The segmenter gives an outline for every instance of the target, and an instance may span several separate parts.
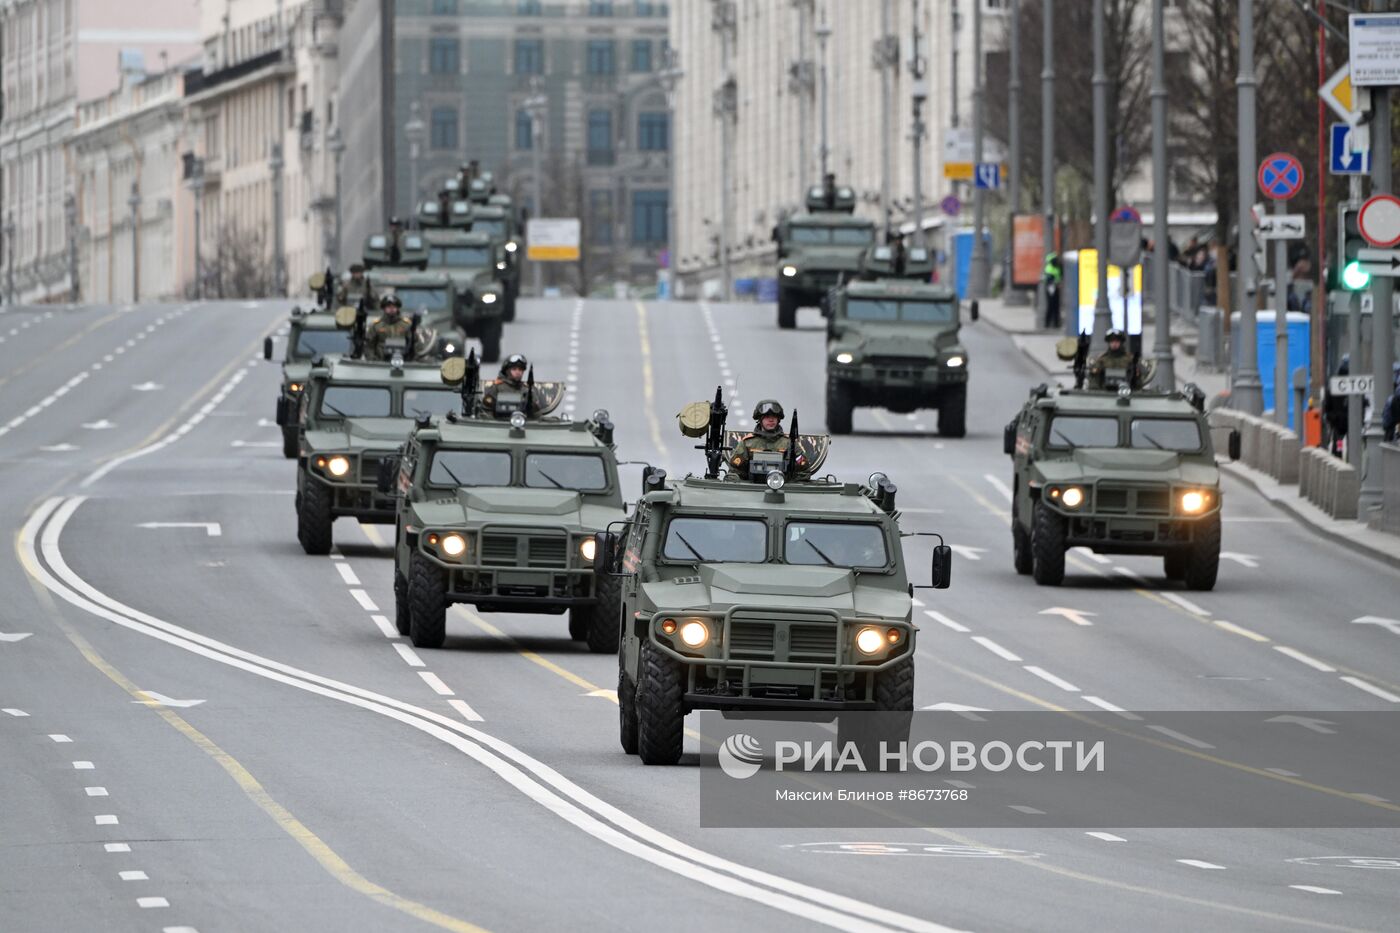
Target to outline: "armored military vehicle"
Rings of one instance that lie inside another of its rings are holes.
[[[482,346],[481,359],[486,362],[498,361],[500,354],[506,287],[502,279],[505,269],[504,253],[486,234],[448,228],[424,230],[423,235],[429,245],[429,272],[445,273],[452,281],[454,295],[452,317],[456,327],[462,330],[466,336],[480,339]]]
[[[742,435],[725,429],[726,410],[718,394],[714,402],[689,405],[680,415],[684,434],[705,439],[707,471],[670,483],[662,470],[646,471],[643,494],[622,528],[599,535],[598,572],[615,575],[621,584],[613,615],[621,629],[618,689],[621,745],[648,764],[674,764],[682,753],[684,716],[692,710],[840,712],[913,709],[915,628],[912,619],[912,591],[905,569],[893,484],[882,474],[873,474],[865,485],[815,478],[830,444],[825,436],[789,434],[789,453],[755,453],[750,462],[750,482],[722,476],[725,454]],[[934,586],[948,586],[952,554],[940,541],[933,559]]]
[[[834,175],[828,174],[822,184],[809,189],[806,198],[806,211],[788,216],[774,227],[772,238],[777,245],[778,273],[778,327],[788,329],[795,327],[798,308],[805,306],[821,306],[827,291],[847,277],[853,277],[859,272],[862,255],[875,241],[874,222],[854,216],[855,191],[847,186],[836,186]]]
[[[852,429],[852,410],[858,406],[882,407],[902,414],[929,407],[938,409],[938,433],[945,437],[964,437],[969,354],[959,341],[960,305],[955,291],[945,286],[927,283],[934,261],[924,248],[905,249],[899,241],[870,249],[862,262],[861,277],[835,287],[826,299],[829,312],[827,348],[826,423],[832,434],[848,434]],[[969,311],[974,321],[979,316],[975,301]]]
[[[1192,385],[1177,393],[1143,391],[1126,382],[1113,391],[1038,386],[1004,433],[1004,450],[1012,459],[1012,526],[1014,567],[1019,574],[1032,574],[1039,585],[1060,585],[1065,574],[1066,550],[1085,546],[1100,554],[1162,555],[1166,576],[1196,590],[1211,590],[1216,582],[1220,557],[1222,495],[1210,429],[1204,411],[1204,394]],[[1238,457],[1239,434],[1230,432],[1229,456]]]
[[[523,257],[520,248],[521,233],[517,225],[514,208],[510,197],[494,193],[485,203],[472,203],[465,228],[474,233],[485,233],[502,252],[502,258],[497,260],[506,264],[503,270],[498,264],[498,270],[505,287],[505,305],[503,318],[507,323],[515,319],[516,305],[520,290],[521,269]]]
[[[614,578],[594,574],[595,534],[625,517],[613,441],[614,428],[606,411],[598,410],[586,423],[549,417],[563,395],[563,383],[535,383],[532,375],[524,393],[491,393],[497,410],[485,412],[474,359],[446,361],[441,378],[461,391],[462,412],[418,421],[395,464],[387,468],[380,488],[401,496],[395,541],[395,588],[397,629],[419,647],[441,648],[446,634],[446,610],[453,603],[469,603],[484,611],[569,614],[568,633],[597,652],[616,652],[618,635]]]
[[[297,493],[298,539],[307,554],[327,554],[331,546],[333,521],[340,517],[354,517],[362,522],[389,524],[395,520],[396,499],[376,491],[380,460],[395,454],[411,430],[415,418],[442,414],[457,408],[457,394],[441,385],[437,363],[371,362],[340,356],[314,357],[300,401]]]
[[[282,383],[275,409],[275,420],[281,431],[283,456],[287,458],[296,458],[298,449],[298,427],[296,420],[299,401],[311,369],[311,360],[316,357],[345,351],[350,347],[346,333],[338,327],[334,314],[318,308],[304,309],[299,306],[291,310],[282,362]],[[274,356],[275,344],[273,337],[264,338],[263,355],[270,362]],[[311,278],[313,289],[319,290],[324,280],[319,273]]]

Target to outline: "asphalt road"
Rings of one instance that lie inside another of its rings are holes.
[[[305,557],[294,538],[293,465],[282,459],[272,418],[279,373],[260,358],[261,337],[283,323],[288,302],[0,312],[0,518],[12,541],[0,578],[0,930],[665,930],[762,929],[1172,930],[1393,929],[1400,904],[1400,832],[1383,830],[1044,829],[859,831],[700,829],[694,753],[676,768],[646,768],[617,746],[616,662],[568,641],[563,617],[451,612],[445,649],[416,652],[393,633],[388,529],[339,521],[331,559]],[[939,532],[958,548],[952,589],[921,594],[916,703],[993,710],[1395,710],[1400,704],[1400,632],[1352,619],[1393,616],[1400,574],[1309,534],[1238,482],[1225,484],[1225,560],[1215,592],[1187,593],[1163,580],[1160,559],[1072,557],[1066,586],[1046,590],[1012,571],[1001,428],[1042,375],[995,329],[967,326],[972,378],[967,439],[938,440],[933,417],[857,411],[856,434],[834,442],[828,469],[849,480],[883,469],[897,482],[905,530]],[[701,467],[698,455],[673,427],[676,411],[726,384],[741,415],[762,397],[780,397],[808,432],[822,428],[823,336],[815,311],[802,311],[798,332],[778,332],[771,306],[524,300],[505,349],[529,353],[539,375],[570,382],[569,411],[611,410],[622,458],[663,465],[675,476]],[[909,539],[910,566],[926,567],[928,539]],[[1396,787],[1343,789],[1386,797]],[[630,495],[641,471],[623,468]]]

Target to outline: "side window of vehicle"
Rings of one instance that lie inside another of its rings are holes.
[[[397,489],[405,495],[413,486],[418,461],[419,445],[415,444],[408,444],[403,450],[400,461],[400,468],[397,480]]]
[[[624,550],[622,559],[624,571],[631,573],[636,571],[640,565],[642,545],[645,537],[645,530],[650,518],[650,508],[643,504],[639,504],[629,523],[624,541]]]

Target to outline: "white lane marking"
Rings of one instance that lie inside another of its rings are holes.
[[[334,565],[346,585],[351,586],[361,586],[361,582],[351,566],[348,563],[340,562]]]
[[[1008,805],[1009,808],[1021,813],[1029,815],[1044,815],[1045,811],[1024,805]]]
[[[136,527],[147,529],[171,529],[200,528],[204,529],[207,537],[217,537],[222,536],[221,524],[217,522],[152,522],[139,523]]]
[[[921,608],[925,606],[925,602],[916,597],[911,598],[911,602],[913,606]]]
[[[454,691],[443,682],[435,673],[426,671],[420,671],[419,675],[436,694],[443,696],[454,696]]]
[[[1270,641],[1269,638],[1253,631],[1225,620],[1218,620],[1212,620],[1212,624],[1221,629],[1257,642],[1266,643]]]
[[[1119,843],[1126,842],[1126,839],[1111,833],[1098,831],[1089,831],[1086,835],[1106,842]]]
[[[416,653],[411,646],[398,642],[393,642],[393,647],[403,659],[407,663],[411,666],[416,667],[426,667],[425,663]]]
[[[986,552],[987,548],[976,547],[964,545],[953,544],[949,545],[955,554],[965,559],[975,561],[980,561],[980,555]]]
[[[991,639],[984,636],[972,636],[972,640],[991,652],[1008,661],[1017,662],[1022,661],[1022,658],[1010,651]]]
[[[1215,749],[1214,745],[1188,736],[1178,731],[1159,725],[1149,724],[1147,728],[1180,742],[1187,744],[1200,749]]]
[[[460,699],[452,699],[448,701],[450,706],[454,709],[466,720],[470,722],[483,722],[484,718],[478,713],[468,704],[464,701]]]
[[[30,714],[22,710],[15,708],[4,708],[2,711],[8,715],[15,717],[26,717]]]
[[[1175,604],[1184,609],[1188,612],[1200,616],[1210,616],[1209,612],[1195,603],[1176,593],[1169,591],[1158,591],[1157,595]]]
[[[1076,693],[1079,692],[1079,688],[1073,684],[1065,680],[1038,666],[1032,665],[1024,665],[1023,669],[1030,673],[1063,690]]]
[[[121,880],[126,881],[144,881],[149,880],[147,873],[141,870],[123,870],[118,873]]]
[[[1395,703],[1400,703],[1400,697],[1357,677],[1351,676],[1341,676],[1341,680],[1349,684],[1388,702]]]
[[[1220,552],[1219,558],[1233,561],[1248,569],[1257,569],[1259,558],[1255,555],[1233,552]]]
[[[1351,796],[1359,799],[1366,800],[1377,803],[1390,803],[1389,799],[1374,794],[1366,793],[1353,793]]]
[[[1271,773],[1286,777],[1300,777],[1298,773],[1278,768],[1267,768],[1266,770]]]
[[[65,395],[73,388],[89,377],[91,370],[84,370],[71,378],[61,386],[42,399],[38,403],[10,421],[0,428],[0,436],[7,434],[14,428],[30,419]]]
[[[1289,886],[1290,888],[1308,893],[1327,895],[1341,895],[1342,891],[1323,887],[1308,885],[1293,884]]]
[[[986,718],[976,714],[983,712],[991,712],[987,709],[949,702],[942,702],[919,707],[923,710],[934,711],[945,711],[958,713],[961,717],[970,721],[984,722]]]
[[[1400,620],[1384,617],[1369,615],[1351,619],[1351,624],[1373,625],[1377,625],[1385,628],[1393,634],[1400,635]]]
[[[1182,864],[1205,870],[1226,870],[1225,866],[1200,860],[1192,859],[1177,859],[1176,861]]]
[[[1001,495],[1009,502],[1014,501],[1014,494],[1004,481],[992,474],[984,474],[984,479]]]
[[[137,899],[137,903],[138,907],[145,909],[170,907],[167,899],[163,897],[142,897]]]
[[[362,608],[371,613],[378,612],[379,608],[369,596],[364,589],[350,589],[350,594]]]
[[[1335,722],[1311,717],[1295,715],[1280,715],[1264,720],[1268,723],[1292,724],[1320,734],[1336,734],[1336,730],[1326,727],[1337,724]]]
[[[688,845],[602,799],[506,741],[432,711],[251,653],[135,610],[94,589],[67,565],[57,543],[63,528],[84,498],[50,499],[33,514],[20,532],[20,548],[27,571],[61,599],[99,618],[230,667],[390,718],[439,740],[486,767],[533,802],[614,849],[679,876],[732,896],[778,909],[798,918],[844,930],[874,930],[877,923],[919,933],[951,933],[953,928],[753,868]]]
[[[933,610],[924,610],[925,615],[955,632],[962,633],[968,633],[970,629],[943,614]]]
[[[80,761],[82,760],[72,762],[72,766],[74,770],[94,770],[95,767],[92,761]]]
[[[95,825],[118,825],[118,818],[114,815],[106,814],[104,815],[97,815],[94,817]]]
[[[70,743],[73,741],[69,736],[62,734],[51,734],[48,736],[54,743]]]
[[[1111,564],[1112,560],[1109,558],[1099,554],[1087,547],[1081,546],[1075,546],[1072,550],[1076,553],[1094,562],[1102,565]]]
[[[1065,607],[1053,607],[1045,610],[1041,610],[1038,614],[1060,616],[1080,626],[1090,626],[1094,624],[1085,617],[1097,615],[1093,612]]]
[[[39,446],[39,450],[45,452],[71,452],[80,449],[78,446],[67,443],[59,443],[61,444]]]
[[[385,636],[392,639],[398,636],[398,632],[392,623],[383,614],[372,614],[371,619]]]
[[[1139,716],[1113,704],[1099,697],[1090,695],[1082,695],[1084,700],[1102,709],[1116,714],[1122,718],[1134,721],[1141,721],[1142,717]]]
[[[123,843],[105,843],[104,850],[108,853],[127,853],[131,852],[131,848],[129,844]]]
[[[203,699],[194,699],[184,700],[172,698],[154,691],[143,690],[139,691],[148,699],[131,701],[152,707],[159,706],[174,708],[189,708],[200,705],[207,701]]]
[[[109,796],[108,790],[104,787],[100,786],[91,786],[83,788],[88,797],[105,797]]]
[[[1133,581],[1143,585],[1147,583],[1146,579],[1136,572],[1124,567],[1114,567],[1115,572]]]
[[[1280,645],[1274,645],[1274,650],[1316,670],[1327,673],[1335,672],[1336,668],[1291,647]]]

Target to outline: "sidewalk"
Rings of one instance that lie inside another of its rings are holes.
[[[1221,461],[1220,466],[1223,472],[1246,483],[1280,510],[1308,529],[1354,551],[1400,568],[1400,537],[1369,528],[1363,521],[1337,520],[1301,497],[1297,485],[1280,485],[1271,476],[1237,462]],[[1073,385],[1070,364],[1058,359],[1054,345],[1065,335],[1039,328],[1031,306],[1006,306],[1000,299],[988,298],[979,303],[980,316],[993,327],[1006,333],[1026,357],[1063,385]],[[1175,375],[1178,386],[1193,382],[1205,392],[1209,401],[1228,390],[1228,373],[1197,370],[1195,357],[1186,352],[1184,336],[1194,341],[1194,331],[1187,327],[1176,333],[1181,322],[1174,320],[1173,346]],[[1143,324],[1144,357],[1150,357],[1156,329],[1149,320]]]

